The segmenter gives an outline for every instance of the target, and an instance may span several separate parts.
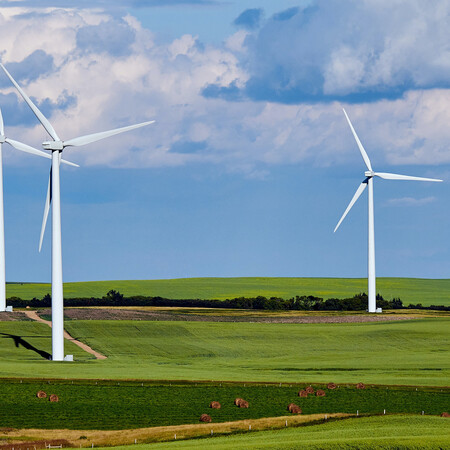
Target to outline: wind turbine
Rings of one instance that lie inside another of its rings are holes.
[[[376,286],[375,263],[374,221],[373,188],[373,177],[377,177],[389,180],[404,180],[421,181],[440,182],[443,180],[418,177],[373,171],[370,160],[354,129],[345,109],[343,109],[344,113],[364,161],[368,170],[364,172],[365,178],[357,189],[347,208],[333,231],[336,232],[342,222],[354,204],[361,195],[364,190],[368,187],[368,312],[373,313],[377,312],[376,305]]]
[[[2,113],[0,108],[0,312],[3,312],[7,310],[6,303],[6,294],[5,263],[5,247],[4,222],[3,173],[2,150],[3,143],[7,143],[16,149],[28,153],[51,159],[50,154],[44,152],[33,148],[25,144],[6,137],[4,130],[4,125]],[[78,167],[78,165],[63,160],[62,162],[71,165]]]
[[[52,162],[49,180],[47,195],[41,232],[40,247],[42,243],[42,239],[50,206],[52,202],[52,361],[64,361],[64,325],[63,302],[62,260],[61,231],[60,192],[60,170],[61,155],[64,148],[71,146],[80,146],[95,142],[118,134],[152,124],[154,120],[111,130],[70,139],[65,141],[61,140],[48,120],[34,104],[9,73],[0,62],[1,67],[36,116],[39,121],[52,139],[42,143],[43,148],[52,152],[51,158]]]

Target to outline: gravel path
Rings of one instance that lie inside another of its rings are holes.
[[[73,338],[69,333],[64,330],[64,338],[71,341],[85,351],[93,355],[98,359],[106,359],[107,357],[97,352],[87,345]],[[36,311],[25,311],[26,316],[31,319],[45,324],[52,328],[51,321],[44,320],[38,315]]]

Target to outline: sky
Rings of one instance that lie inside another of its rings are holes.
[[[324,277],[365,277],[367,273],[367,195],[362,195],[336,233],[332,232],[364,176],[365,166],[341,108],[345,108],[376,170],[445,180],[441,183],[374,180],[376,262],[377,276],[450,278],[450,144],[450,0],[429,3],[418,0],[141,0],[77,1],[53,0],[0,0],[0,60],[65,139],[149,120],[157,121],[147,127],[80,148],[66,148],[64,157],[82,167],[62,167],[61,178],[64,281],[251,276]],[[3,148],[7,282],[49,282],[51,278],[51,235],[48,227],[41,254],[38,245],[49,167],[47,160],[18,152],[4,143]],[[0,106],[4,119],[6,136],[39,148],[48,136],[4,74],[0,73]]]

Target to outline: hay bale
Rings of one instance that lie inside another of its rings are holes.
[[[450,413],[446,412],[443,412],[441,415],[441,417],[450,417]]]
[[[314,392],[315,392],[313,387],[312,386],[308,386],[305,390],[308,394],[314,394]]]
[[[212,421],[211,416],[210,416],[207,414],[202,414],[200,417],[200,422],[203,422],[208,423]]]
[[[302,413],[302,409],[298,406],[296,405],[293,407],[292,408],[290,412],[293,414],[300,414]]]
[[[248,401],[246,401],[242,399],[238,406],[240,407],[238,408],[248,408],[249,406],[249,405]]]
[[[212,401],[210,404],[210,408],[215,409],[219,409],[221,408],[221,404],[217,401]]]
[[[300,397],[307,398],[308,396],[308,392],[307,394],[306,390],[301,390],[298,392],[298,396]]]
[[[364,383],[358,383],[356,386],[357,389],[365,389],[365,387]]]
[[[55,394],[51,394],[49,397],[49,401],[52,402],[57,402],[59,401],[59,397]]]
[[[329,383],[327,386],[328,389],[333,390],[337,388],[337,385],[334,383]]]
[[[319,397],[324,397],[326,394],[324,390],[320,389],[319,388],[316,392],[316,396]]]
[[[42,390],[41,390],[37,392],[36,396],[39,398],[46,398],[47,396],[46,392]]]
[[[236,398],[234,402],[235,405],[238,406],[239,406],[239,403],[244,399],[240,398]]]
[[[294,408],[298,408],[298,405],[294,404],[295,403],[291,403],[287,406],[287,410],[290,412],[292,412],[293,407]]]

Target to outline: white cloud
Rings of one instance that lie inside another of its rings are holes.
[[[250,177],[265,177],[269,166],[305,162],[323,166],[359,161],[358,150],[343,116],[340,103],[290,104],[245,100],[238,102],[203,97],[202,90],[209,85],[243,88],[251,73],[239,63],[239,58],[250,49],[243,45],[249,33],[238,32],[229,39],[223,48],[202,44],[195,36],[185,35],[168,43],[161,43],[132,16],[124,17],[121,28],[128,27],[134,39],[126,54],[115,55],[90,46],[83,49],[76,35],[82,27],[102,25],[103,33],[109,30],[104,24],[114,19],[103,12],[59,10],[47,13],[13,16],[8,8],[9,15],[0,16],[0,38],[4,43],[3,62],[20,62],[38,49],[43,49],[53,57],[53,70],[24,85],[28,94],[41,101],[47,98],[55,103],[65,91],[77,100],[64,110],[53,109],[50,119],[61,137],[66,139],[80,135],[156,118],[155,125],[82,149],[69,149],[66,157],[86,165],[106,165],[118,167],[139,167],[170,166],[201,162],[215,164]],[[450,89],[409,91],[400,99],[347,105],[347,110],[363,143],[379,171],[388,164],[438,164],[450,162],[450,150],[447,144],[450,140]],[[348,90],[367,77],[365,62],[347,47],[341,45],[336,51],[327,69],[327,89],[334,92]],[[41,126],[22,125],[8,128],[12,137],[36,146],[45,138]],[[389,64],[379,70],[388,81]],[[10,86],[0,89],[0,94],[15,92]]]
[[[435,197],[431,196],[429,197],[421,198],[419,199],[411,197],[394,198],[390,199],[385,202],[385,206],[408,206],[417,207],[433,203],[437,200]]]

